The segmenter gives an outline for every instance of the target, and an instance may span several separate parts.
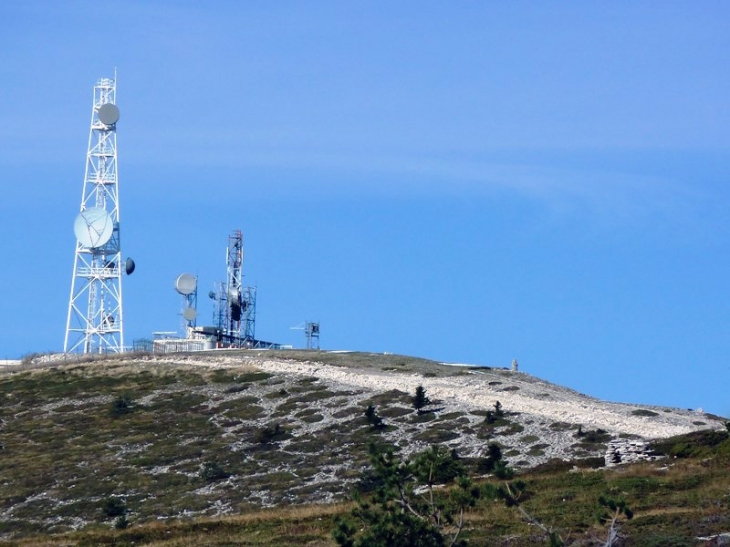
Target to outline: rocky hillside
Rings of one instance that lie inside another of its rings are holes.
[[[555,459],[580,460],[579,465],[601,466],[611,443],[611,460],[625,459],[627,449],[641,452],[642,441],[705,429],[724,429],[723,419],[692,411],[602,402],[520,372],[443,364],[401,356],[352,353],[234,351],[154,357],[141,355],[82,362],[54,360],[0,374],[0,485],[0,535],[7,538],[41,530],[62,531],[115,520],[114,506],[124,506],[132,523],[173,518],[230,514],[267,506],[333,501],[344,498],[363,472],[368,443],[391,443],[407,454],[420,451],[434,443],[447,444],[476,470],[489,443],[498,443],[510,465],[524,469]],[[411,401],[417,387],[423,386],[431,403],[417,412]],[[370,404],[385,426],[375,428],[364,416]]]

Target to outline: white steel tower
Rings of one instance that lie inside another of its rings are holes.
[[[120,222],[117,165],[116,124],[119,118],[119,111],[116,105],[116,72],[114,79],[103,78],[94,86],[92,112],[87,155],[80,211],[74,222],[76,245],[64,345],[64,352],[97,353],[119,353],[124,352],[122,292],[122,267],[126,268],[128,274],[135,268],[132,261],[122,264],[120,244]]]

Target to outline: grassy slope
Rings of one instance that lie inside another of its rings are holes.
[[[294,412],[316,421],[316,416],[307,414],[307,401],[324,395],[322,387],[304,380],[282,393],[276,378],[244,368],[233,370],[203,370],[194,367],[153,365],[138,361],[111,361],[102,366],[81,364],[0,376],[0,442],[4,448],[0,454],[0,534],[17,538],[2,545],[334,545],[329,536],[334,515],[347,510],[347,504],[288,506],[287,494],[295,490],[306,502],[308,480],[316,476],[323,462],[304,457],[332,439],[312,439],[285,454],[275,444],[261,439],[261,429],[236,430],[235,440],[220,434],[222,429],[252,417],[269,420],[260,400],[245,395],[256,386],[264,386],[281,419]],[[524,505],[545,523],[578,536],[599,534],[594,522],[595,500],[603,493],[625,496],[637,516],[623,527],[634,545],[694,545],[690,538],[730,530],[728,451],[726,436],[717,434],[664,443],[660,449],[691,457],[663,462],[608,470],[569,472],[564,468],[537,470],[526,475],[530,496]],[[532,545],[534,529],[525,525],[514,512],[487,500],[470,515],[474,528],[469,533],[472,545]],[[373,436],[360,422],[363,417],[352,415],[347,430],[330,432],[335,439],[349,434],[350,448],[333,458],[359,454],[364,464],[364,448]],[[116,496],[125,500],[133,526],[126,531],[113,531],[103,509],[106,500]],[[378,357],[379,368],[415,369],[428,374],[445,373],[436,363],[397,356]],[[325,354],[332,365],[376,366],[367,354]],[[213,462],[233,478],[207,481],[199,472],[202,462]],[[255,493],[263,487],[273,488],[275,508],[261,511]],[[131,412],[113,416],[112,405],[122,395],[134,403]],[[337,494],[343,485],[324,483],[315,488]],[[359,474],[343,466],[341,479],[352,479]],[[222,409],[228,424],[210,418]],[[244,442],[245,450],[231,450],[233,441]],[[297,475],[281,470],[286,465],[297,467]],[[312,355],[287,353],[287,357],[308,358]],[[502,538],[515,536],[523,537],[506,544]],[[216,515],[222,509],[231,513],[225,517],[200,515]],[[195,511],[196,518],[185,518],[185,511]],[[157,521],[165,514],[176,518]],[[79,525],[82,531],[66,532]]]
[[[594,523],[595,500],[605,492],[626,497],[635,513],[634,519],[623,524],[622,532],[628,539],[625,545],[648,547],[675,547],[695,545],[694,537],[730,530],[728,458],[715,456],[708,460],[691,458],[673,461],[667,471],[656,465],[640,464],[614,470],[571,472],[563,470],[546,470],[529,473],[523,477],[528,483],[529,500],[524,504],[532,514],[572,539],[602,537],[604,529]],[[165,547],[242,545],[315,546],[334,546],[330,533],[334,516],[347,511],[349,507],[346,503],[324,506],[288,507],[259,511],[250,511],[237,516],[139,525],[123,531],[114,531],[97,526],[84,531],[54,536],[34,537],[5,543],[1,545],[67,546],[72,545],[144,545]],[[487,499],[469,515],[470,527],[467,535],[472,546],[525,546],[541,544],[543,539],[513,511]]]

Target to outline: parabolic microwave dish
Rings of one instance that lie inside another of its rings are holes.
[[[97,114],[99,121],[108,126],[112,126],[118,121],[120,113],[118,108],[114,104],[110,103],[106,103],[99,107]]]
[[[197,316],[197,312],[195,308],[191,307],[186,307],[183,312],[183,316],[185,320],[190,322],[195,320]]]
[[[74,231],[76,238],[83,247],[90,248],[98,248],[103,246],[111,239],[114,229],[114,224],[110,215],[104,208],[93,207],[84,210],[77,216],[74,222]]]
[[[176,279],[175,284],[175,288],[178,293],[185,296],[192,294],[196,290],[197,286],[197,278],[191,274],[183,273]]]

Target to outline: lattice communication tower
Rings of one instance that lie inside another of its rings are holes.
[[[225,291],[227,303],[225,320],[227,333],[230,337],[231,341],[236,341],[240,343],[241,335],[243,303],[242,282],[243,248],[242,232],[236,229],[229,237],[226,259],[227,261],[227,275]]]
[[[255,343],[256,297],[257,288],[252,286],[248,286],[244,288],[242,297],[243,317],[243,336],[245,344],[249,345]]]
[[[307,343],[307,349],[320,349],[319,341],[320,337],[320,324],[317,322],[306,322],[304,329],[305,336]]]
[[[91,121],[80,211],[74,222],[76,244],[64,346],[64,352],[95,353],[120,353],[124,351],[122,288],[122,269],[131,275],[135,263],[129,258],[123,265],[121,255],[116,130],[119,113],[116,103],[116,73],[114,79],[102,78],[94,87]]]
[[[255,339],[256,303],[256,287],[243,286],[243,260],[244,256],[242,232],[236,229],[229,237],[226,253],[226,264],[227,270],[225,282],[216,283],[215,291],[210,291],[208,295],[214,302],[213,320],[223,341],[233,347],[253,347],[263,343]]]

